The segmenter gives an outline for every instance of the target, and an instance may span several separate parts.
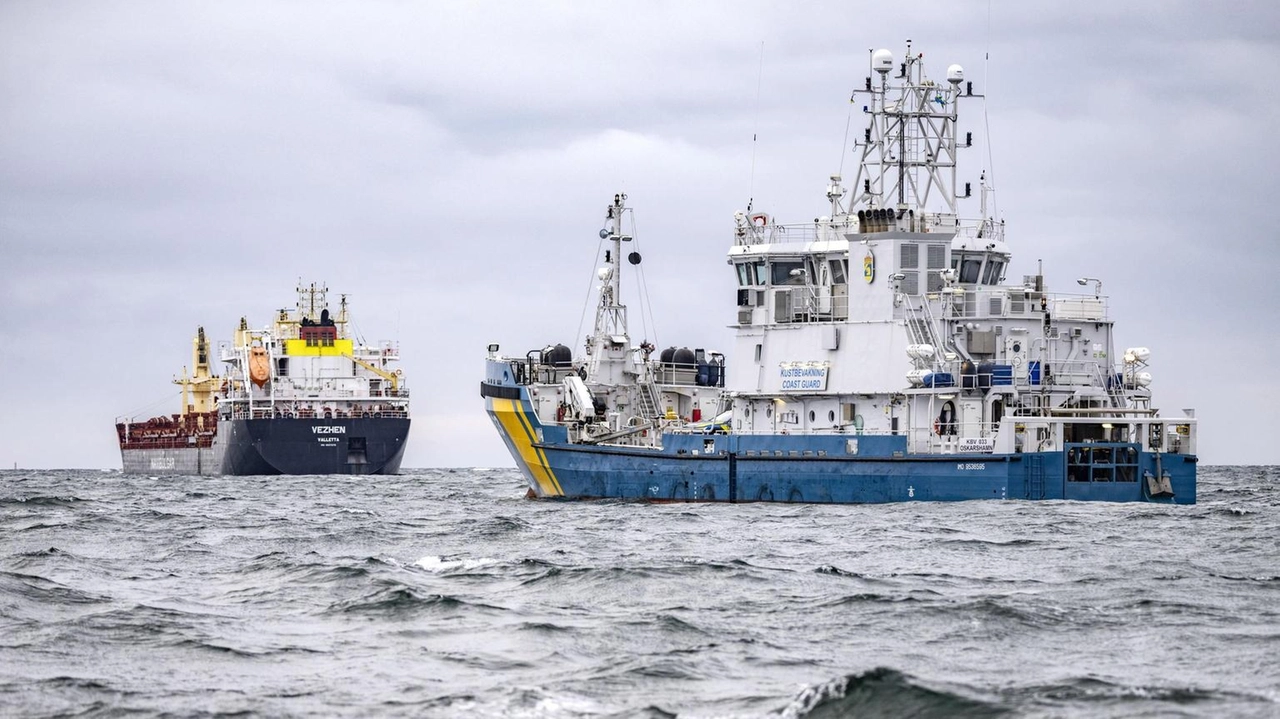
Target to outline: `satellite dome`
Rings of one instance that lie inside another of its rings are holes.
[[[893,63],[893,57],[892,52],[887,49],[878,49],[872,55],[872,69],[883,74],[887,73],[892,69]]]
[[[958,84],[963,81],[964,77],[963,67],[958,64],[952,64],[947,69],[947,81],[953,84]]]

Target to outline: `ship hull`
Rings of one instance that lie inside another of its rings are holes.
[[[125,474],[199,475],[210,476],[221,474],[223,446],[215,444],[214,446],[202,448],[191,447],[183,448],[143,448],[122,450],[122,466]]]
[[[407,418],[369,418],[320,419],[274,418],[219,421],[219,441],[225,441],[226,449],[221,473],[231,475],[318,474],[394,474],[398,472],[406,443],[410,422]]]
[[[569,443],[565,427],[541,423],[518,387],[491,388],[485,392],[488,412],[536,496],[577,499],[606,498],[657,501],[757,501],[823,503],[876,503],[906,501],[953,501],[983,499],[1067,500],[1193,504],[1196,496],[1196,456],[1146,453],[1138,445],[1120,443],[1069,446],[1059,451],[1006,454],[949,454],[913,455],[907,452],[905,437],[892,435],[664,434],[661,449]],[[1091,463],[1079,464],[1079,451],[1088,448]]]
[[[399,470],[410,426],[408,417],[331,418],[276,418],[221,420],[211,448],[148,449],[122,448],[123,469],[126,473],[184,475],[261,475],[396,474]]]

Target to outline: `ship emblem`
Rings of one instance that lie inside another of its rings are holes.
[[[864,280],[869,284],[874,281],[875,271],[875,263],[873,255],[869,250],[863,261],[863,272]]]

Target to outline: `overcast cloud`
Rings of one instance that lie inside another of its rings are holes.
[[[990,169],[1015,258],[1010,278],[1033,273],[1041,258],[1051,290],[1073,291],[1079,275],[1102,278],[1121,345],[1150,346],[1158,407],[1198,409],[1203,462],[1280,464],[1280,445],[1270,437],[1280,393],[1276,219],[1280,152],[1272,136],[1280,121],[1280,4],[1273,2],[987,2],[855,3],[340,3],[0,2],[0,467],[120,467],[113,419],[177,411],[175,376],[188,363],[195,326],[225,341],[242,315],[259,327],[292,301],[295,282],[321,281],[350,296],[355,323],[366,340],[399,340],[415,418],[404,466],[511,466],[477,392],[487,342],[515,355],[555,341],[577,346],[604,207],[616,191],[631,195],[653,321],[632,314],[632,333],[660,344],[729,349],[734,280],[724,261],[734,213],[751,199],[786,223],[823,215],[827,175],[854,169],[843,144],[851,91],[865,77],[869,49],[884,46],[900,56],[909,37],[937,79],[955,61],[988,99],[967,105],[960,128],[992,143],[963,157],[966,180]]]

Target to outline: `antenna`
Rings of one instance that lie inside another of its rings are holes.
[[[993,157],[988,108],[986,97],[990,90],[989,77],[990,36],[991,16],[991,0],[988,1],[986,49],[984,53],[983,102],[982,100],[986,151],[988,155],[988,180],[992,194],[992,210],[991,217],[994,225],[994,217],[998,216],[997,201],[995,196]],[[986,189],[984,185],[983,194],[983,204],[984,216],[981,221],[986,223],[985,209]]]
[[[749,180],[749,199],[747,207],[748,212],[752,210],[754,191],[754,176],[758,130],[758,126],[759,108],[762,82],[763,64],[764,41],[761,41],[760,48],[757,87],[757,92],[753,122],[753,134],[752,143],[751,166]]]

